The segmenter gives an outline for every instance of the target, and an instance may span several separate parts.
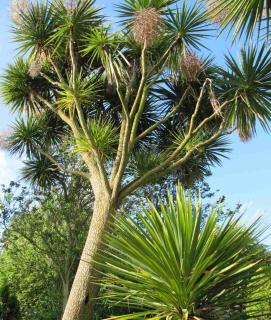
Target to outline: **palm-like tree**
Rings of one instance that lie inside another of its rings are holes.
[[[131,314],[113,317],[109,319],[176,319],[248,319],[270,314],[270,310],[253,310],[260,302],[268,299],[268,290],[256,295],[268,279],[267,266],[268,258],[265,248],[259,244],[259,238],[264,230],[260,228],[259,220],[249,226],[242,225],[239,218],[233,215],[222,223],[218,219],[220,207],[213,207],[207,219],[203,219],[203,212],[199,200],[193,205],[190,196],[185,194],[183,190],[178,187],[176,199],[169,195],[167,200],[157,208],[151,203],[135,214],[137,219],[133,219],[127,213],[117,217],[114,230],[107,233],[106,238],[106,246],[101,256],[105,274],[103,281],[105,288],[105,297],[113,304],[117,306],[125,306],[135,311]]]
[[[49,187],[56,180],[61,180],[63,173],[83,176],[91,185],[95,199],[91,224],[80,264],[77,272],[63,319],[68,320],[91,318],[91,310],[98,290],[88,279],[98,276],[92,262],[102,244],[102,236],[111,218],[123,199],[145,185],[174,174],[190,182],[208,172],[210,165],[218,163],[227,150],[224,138],[237,129],[244,140],[255,133],[257,121],[268,129],[271,112],[270,102],[271,66],[265,62],[271,55],[271,50],[251,48],[243,52],[240,65],[233,57],[228,57],[226,70],[215,67],[210,60],[195,59],[203,45],[202,41],[208,36],[209,25],[208,18],[202,6],[198,5],[191,7],[185,2],[176,9],[175,0],[125,0],[117,6],[122,26],[121,32],[113,32],[106,24],[100,10],[96,9],[94,0],[57,0],[52,2],[38,1],[16,8],[13,32],[20,51],[19,59],[7,68],[3,78],[2,93],[4,100],[19,117],[7,142],[11,152],[28,155],[24,176]],[[59,159],[63,148],[79,159],[80,166],[76,169],[65,165]]]

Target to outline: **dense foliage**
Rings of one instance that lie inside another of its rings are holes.
[[[0,205],[1,226],[5,228],[2,238],[3,251],[0,258],[1,264],[0,274],[8,284],[11,292],[17,296],[21,309],[21,318],[27,320],[59,319],[66,304],[70,288],[72,283],[86,235],[88,223],[92,213],[92,196],[88,187],[82,179],[78,178],[71,179],[67,177],[65,181],[67,191],[63,192],[62,185],[58,185],[51,191],[43,192],[27,187],[22,187],[17,183],[11,183],[9,187],[2,187],[3,199]]]
[[[15,295],[11,294],[10,290],[8,285],[0,282],[0,316],[1,320],[19,320],[20,318],[20,310],[18,301]]]

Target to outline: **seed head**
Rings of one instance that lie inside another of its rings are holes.
[[[10,6],[10,11],[11,19],[15,24],[20,25],[22,21],[22,14],[26,13],[28,9],[29,5],[29,1],[27,0],[12,0]]]
[[[251,131],[245,131],[247,132],[239,131],[239,136],[241,141],[243,142],[247,142],[251,140],[252,139],[252,135]]]
[[[71,15],[77,7],[79,2],[79,0],[63,0],[63,3],[65,7],[66,8],[69,15]]]
[[[36,60],[32,60],[29,66],[29,75],[33,78],[34,78],[38,77],[40,73],[42,68],[42,64],[38,61]]]
[[[222,8],[221,5],[222,4],[221,0],[206,0],[207,11],[209,12],[211,20],[216,23],[219,24],[221,24],[225,19],[227,15],[227,10]]]
[[[213,94],[210,99],[211,105],[215,113],[218,113],[216,114],[221,115],[221,106],[219,102]]]
[[[132,31],[135,41],[139,44],[149,46],[155,41],[161,32],[162,26],[163,25],[161,15],[159,11],[157,9],[153,8],[145,8],[136,13],[134,19],[132,27]]]
[[[183,58],[181,62],[181,70],[182,74],[187,80],[192,81],[197,80],[198,77],[201,72],[202,72],[203,68],[203,64],[201,60],[193,53],[189,52]]]

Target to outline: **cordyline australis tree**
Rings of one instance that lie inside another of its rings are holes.
[[[269,50],[252,48],[247,51],[242,50],[241,63],[237,63],[232,56],[226,58],[226,70],[212,66],[212,60],[197,59],[196,51],[202,47],[201,40],[208,36],[209,25],[204,9],[200,6],[189,7],[186,3],[172,0],[127,0],[117,6],[122,23],[122,32],[112,32],[104,23],[104,18],[91,0],[67,1],[56,0],[52,2],[35,2],[20,6],[14,14],[14,24],[13,31],[22,56],[5,71],[2,88],[3,98],[13,111],[25,116],[14,124],[13,133],[8,140],[8,146],[13,153],[26,154],[29,159],[26,163],[27,178],[45,173],[47,186],[61,176],[61,171],[85,177],[91,185],[95,199],[92,219],[81,259],[63,317],[64,320],[91,319],[97,288],[93,283],[97,275],[93,262],[101,245],[102,236],[113,214],[124,198],[130,195],[139,188],[174,173],[179,173],[181,177],[190,172],[202,174],[209,165],[219,162],[225,151],[225,136],[237,129],[242,139],[247,139],[255,133],[257,120],[267,129],[270,118],[270,103],[271,67],[267,62],[271,54]],[[77,171],[58,162],[58,155],[64,146],[73,154],[80,156],[81,164]]]

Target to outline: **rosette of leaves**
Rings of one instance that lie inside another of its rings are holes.
[[[135,213],[136,218],[127,213],[116,216],[114,231],[110,230],[106,235],[106,244],[97,263],[102,263],[104,269],[102,282],[106,289],[103,295],[112,306],[126,307],[132,309],[133,313],[109,317],[108,319],[128,320],[133,319],[170,319],[174,320],[219,319],[247,319],[263,315],[270,316],[270,310],[266,309],[249,313],[246,309],[255,306],[260,302],[267,301],[269,295],[267,291],[254,297],[250,295],[259,290],[269,277],[266,267],[270,257],[263,246],[259,245],[259,241],[265,230],[258,221],[246,226],[241,223],[240,218],[233,214],[222,223],[219,220],[221,208],[217,206],[212,207],[206,220],[203,219],[203,210],[199,199],[193,204],[190,196],[185,193],[182,189],[178,187],[175,198],[169,194],[166,200],[156,207],[151,203]]]
[[[118,131],[113,122],[109,120],[104,120],[100,118],[98,119],[91,119],[88,123],[87,129],[90,136],[91,136],[91,140],[83,136],[76,139],[76,147],[74,148],[74,152],[89,152],[93,151],[93,147],[97,149],[103,157],[108,157],[114,153],[116,149],[118,138]]]

